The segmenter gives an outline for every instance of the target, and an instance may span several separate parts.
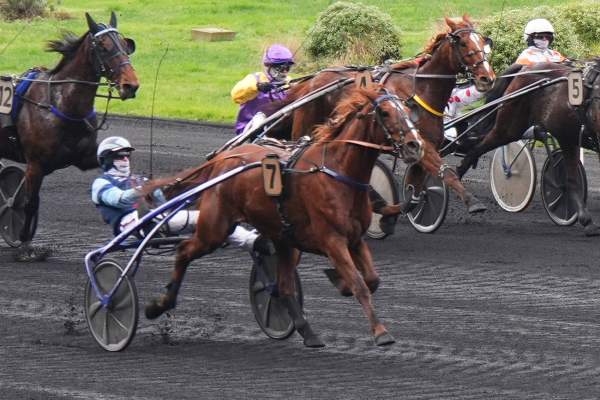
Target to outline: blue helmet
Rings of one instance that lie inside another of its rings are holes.
[[[266,66],[280,64],[294,64],[293,54],[288,48],[280,44],[273,44],[268,48],[263,57],[263,64]]]

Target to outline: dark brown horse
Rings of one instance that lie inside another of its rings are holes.
[[[257,228],[261,234],[272,240],[278,256],[278,286],[280,295],[307,347],[319,347],[324,345],[306,321],[295,297],[294,271],[299,261],[299,250],[327,256],[337,271],[361,305],[369,321],[377,346],[393,343],[393,338],[376,316],[371,296],[379,282],[370,251],[363,237],[371,219],[371,209],[366,191],[373,166],[382,146],[390,146],[396,149],[406,162],[416,162],[422,154],[421,143],[418,132],[409,120],[407,110],[397,97],[383,93],[377,88],[352,90],[336,109],[335,117],[330,124],[321,126],[317,131],[313,143],[305,148],[292,167],[285,172],[285,197],[277,199],[267,196],[263,188],[263,179],[260,169],[252,169],[223,182],[214,188],[204,192],[198,203],[200,214],[195,233],[192,238],[183,242],[177,250],[175,268],[166,293],[146,306],[146,316],[153,319],[175,306],[177,294],[188,265],[191,261],[218,249],[239,222],[246,222]],[[246,144],[220,154],[192,174],[195,178],[182,181],[171,186],[167,193],[169,197],[224,173],[241,165],[261,160],[269,153],[278,153],[283,160],[290,155],[275,147]],[[149,183],[147,193],[165,184],[175,182],[173,177]],[[179,176],[191,176],[189,171]]]
[[[33,237],[33,218],[39,207],[39,193],[44,176],[56,170],[73,165],[83,170],[97,167],[96,153],[97,145],[97,121],[94,109],[94,101],[101,77],[105,77],[117,86],[119,95],[122,100],[134,97],[139,85],[138,79],[128,57],[135,49],[134,41],[121,36],[117,30],[116,14],[112,13],[109,25],[98,24],[86,13],[89,31],[79,38],[69,33],[59,40],[49,42],[48,50],[62,54],[62,59],[53,69],[41,71],[22,98],[23,106],[12,126],[0,129],[0,157],[27,163],[25,187],[27,198],[25,209],[26,220],[21,235],[20,258],[24,260],[39,258],[41,252],[36,253],[31,245]]]
[[[412,168],[413,174],[408,181],[416,187],[416,193],[420,193],[424,175],[423,169],[433,175],[441,175],[449,186],[458,194],[471,213],[485,210],[485,206],[466,190],[454,172],[445,165],[437,151],[443,142],[443,121],[442,114],[456,83],[456,75],[464,71],[471,74],[479,91],[485,91],[491,88],[496,78],[483,49],[488,40],[476,32],[470,19],[466,15],[456,22],[446,17],[447,31],[436,35],[424,51],[425,55],[419,60],[391,65],[391,71],[379,77],[379,81],[387,88],[410,103],[412,110],[412,118],[426,141],[430,143],[425,149],[425,154],[420,163],[421,168]],[[335,105],[351,89],[347,88],[324,96],[298,109],[292,116],[292,138],[296,139],[304,135],[311,135],[314,125],[325,122]],[[283,104],[278,104],[274,108],[288,104],[308,93],[342,77],[355,77],[359,72],[342,68],[322,71],[312,78],[291,87]]]
[[[463,176],[482,154],[501,146],[520,139],[529,127],[534,126],[536,130],[548,132],[558,141],[563,152],[566,168],[566,185],[569,201],[575,205],[579,222],[584,226],[585,234],[589,236],[600,235],[600,229],[594,224],[578,189],[577,168],[580,144],[580,128],[583,123],[588,134],[584,136],[583,146],[597,150],[597,142],[590,142],[589,138],[597,138],[600,131],[600,78],[600,60],[595,60],[586,76],[587,83],[584,89],[584,98],[588,100],[580,108],[569,105],[567,81],[563,81],[531,92],[506,102],[497,112],[495,118],[483,140],[468,152],[457,169],[459,176]],[[552,63],[539,63],[529,67],[514,65],[507,70],[506,74],[530,71],[550,71],[504,78],[485,98],[488,102],[546,78],[554,79],[566,76],[573,69],[567,65]]]

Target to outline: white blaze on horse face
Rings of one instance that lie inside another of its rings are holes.
[[[491,67],[487,60],[485,58],[486,54],[486,49],[481,47],[480,44],[481,35],[477,33],[473,32],[471,33],[470,34],[470,39],[475,45],[477,49],[477,51],[481,52],[482,56],[484,59],[483,63],[481,64],[485,69],[487,74],[491,75],[492,72]]]

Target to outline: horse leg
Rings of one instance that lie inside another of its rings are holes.
[[[277,250],[278,262],[278,281],[277,283],[280,295],[280,300],[287,309],[289,314],[293,321],[296,329],[303,338],[303,342],[306,347],[317,348],[326,346],[321,339],[314,331],[306,319],[301,306],[296,298],[295,293],[297,289],[295,286],[295,270],[299,261],[299,252],[289,246],[279,243],[275,245]]]
[[[474,146],[465,156],[457,168],[458,177],[461,179],[472,165],[478,160],[480,156],[492,150],[517,140],[522,136],[524,129],[498,130],[498,125],[496,125],[484,138],[481,142]]]
[[[350,253],[354,263],[362,275],[371,293],[374,293],[377,289],[380,283],[379,276],[374,267],[372,259],[372,255],[365,241],[361,239],[360,243],[354,248],[350,249]],[[326,269],[324,272],[332,283],[340,292],[344,296],[352,296],[352,292],[351,290],[335,269]]]
[[[198,221],[195,232],[191,238],[182,242],[177,248],[174,269],[171,275],[171,279],[166,287],[166,291],[161,296],[150,301],[145,308],[145,314],[148,319],[154,319],[158,317],[163,313],[175,307],[178,293],[186,271],[188,266],[191,261],[210,253],[221,246],[227,237],[233,230],[234,224],[221,214],[218,209],[208,212],[201,212]],[[202,203],[207,200],[205,197]],[[208,204],[212,204],[209,199]]]
[[[469,213],[476,213],[486,211],[487,207],[474,195],[471,192],[467,191],[454,170],[446,164],[443,163],[442,159],[437,151],[426,151],[421,161],[421,165],[433,176],[440,176],[449,187],[456,193],[467,208]],[[427,148],[432,148],[432,146],[427,146]]]
[[[567,175],[566,179],[568,198],[576,207],[579,222],[584,228],[584,232],[586,236],[596,236],[600,235],[600,228],[593,223],[591,216],[581,196],[580,196],[577,178],[578,172],[578,167],[579,147],[573,146],[566,146],[562,148],[565,162]]]
[[[365,241],[361,239],[358,245],[354,248],[350,248],[350,253],[353,260],[358,269],[361,273],[370,292],[373,293],[378,289],[380,282],[379,276],[375,269],[371,252]]]
[[[327,244],[326,253],[330,261],[335,267],[340,276],[343,281],[348,283],[354,296],[359,302],[363,308],[363,310],[369,321],[371,329],[375,342],[377,346],[393,344],[395,341],[392,336],[388,333],[386,328],[378,319],[375,312],[370,291],[362,276],[355,265],[345,238],[332,238]]]
[[[44,176],[44,170],[40,164],[32,161],[27,164],[27,168],[25,174],[25,183],[21,190],[25,190],[26,196],[24,209],[25,215],[25,220],[19,238],[22,243],[17,250],[15,257],[16,261],[23,262],[40,261],[46,259],[52,251],[48,248],[40,247],[34,247],[31,243],[34,235],[35,221],[35,217],[39,209],[39,194]]]
[[[83,154],[80,159],[73,163],[79,170],[85,171],[90,169],[94,169],[99,167],[99,165],[96,154],[96,150],[97,149],[93,148],[89,150],[92,150]]]

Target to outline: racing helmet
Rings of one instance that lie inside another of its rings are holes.
[[[294,65],[294,58],[292,52],[286,47],[280,44],[272,44],[267,50],[264,54],[263,59],[263,65],[268,66],[282,64]]]
[[[551,23],[546,19],[540,18],[538,19],[534,19],[528,22],[524,30],[523,39],[530,45],[532,45],[528,43],[532,40],[532,35],[536,33],[549,33],[553,36],[555,32],[553,27]]]
[[[112,136],[103,140],[99,145],[97,151],[97,159],[100,165],[104,170],[109,169],[112,164],[112,156],[120,152],[126,152],[128,153],[135,150],[127,139],[119,136]]]

